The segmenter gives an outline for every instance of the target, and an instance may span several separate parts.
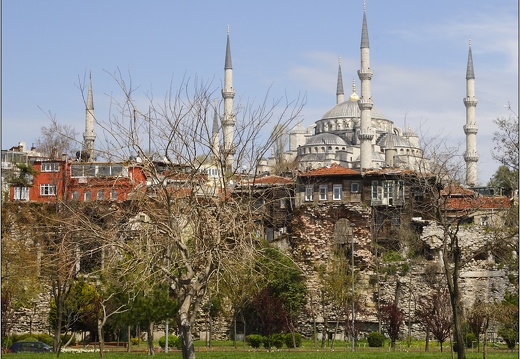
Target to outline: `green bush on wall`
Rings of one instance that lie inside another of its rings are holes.
[[[384,335],[378,332],[370,332],[367,337],[367,341],[369,345],[369,347],[383,347],[385,339]]]

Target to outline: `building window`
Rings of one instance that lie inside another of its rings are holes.
[[[41,184],[40,187],[40,195],[43,196],[55,196],[56,194],[56,185],[52,184]]]
[[[313,195],[314,191],[313,190],[313,186],[311,185],[307,185],[305,189],[305,201],[313,201]]]
[[[74,190],[71,195],[71,199],[76,201],[79,200],[79,192],[76,190]]]
[[[53,162],[44,162],[42,163],[41,164],[41,172],[58,172],[59,170],[59,163]]]
[[[118,191],[116,190],[111,190],[110,193],[110,199],[113,200],[117,200],[118,198]]]
[[[14,187],[14,200],[19,200],[28,201],[29,199],[29,187]]]
[[[97,200],[103,200],[105,199],[105,195],[104,190],[98,190],[97,195]]]
[[[287,199],[284,198],[280,199],[280,207],[281,209],[285,209],[286,207],[286,200]]]
[[[93,200],[92,199],[91,191],[89,190],[85,190],[84,193],[84,200],[85,202]]]
[[[489,224],[489,217],[487,216],[482,216],[480,219],[480,225],[483,226],[488,226]]]
[[[319,188],[319,199],[322,200],[327,200],[328,198],[328,189],[327,185],[320,185]]]
[[[359,193],[359,183],[355,182],[351,183],[351,193]]]
[[[333,200],[342,200],[342,185],[340,184],[334,184],[333,187]]]
[[[397,205],[402,205],[404,201],[404,181],[384,180],[381,181],[372,181],[372,189],[371,193],[372,205],[386,205],[390,206]]]

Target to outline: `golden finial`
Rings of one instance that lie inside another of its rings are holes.
[[[352,81],[352,93],[349,99],[352,101],[356,101],[359,100],[359,97],[356,92],[356,83],[354,78]]]

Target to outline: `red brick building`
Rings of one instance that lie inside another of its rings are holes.
[[[123,163],[101,162],[79,162],[68,159],[43,159],[34,161],[32,168],[37,172],[33,174],[20,174],[25,177],[23,181],[13,181],[10,187],[10,201],[28,201],[45,202],[61,200],[94,201],[110,200],[115,201],[121,201],[131,198],[132,194],[146,189],[146,176],[142,169],[134,163],[128,162]]]

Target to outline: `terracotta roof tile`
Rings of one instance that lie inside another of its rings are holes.
[[[331,164],[331,165],[302,173],[300,176],[308,177],[317,176],[327,176],[348,175],[359,175],[360,172],[350,168],[343,167],[337,164]]]
[[[487,197],[481,196],[479,197],[451,197],[447,199],[446,205],[447,209],[452,210],[468,210],[472,209],[476,210],[481,209],[506,209],[511,207],[511,203],[509,198],[504,196],[494,197]]]
[[[246,181],[241,184],[248,185],[257,185],[276,184],[282,185],[287,184],[293,184],[294,180],[290,178],[273,175],[269,175],[271,176],[260,177],[247,181]]]

